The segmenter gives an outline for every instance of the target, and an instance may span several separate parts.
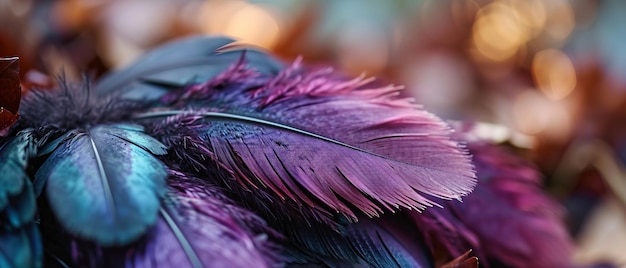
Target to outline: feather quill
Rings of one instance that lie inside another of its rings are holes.
[[[74,235],[96,241],[105,246],[126,244],[135,240],[155,223],[160,206],[160,199],[165,186],[166,171],[164,165],[153,155],[161,155],[166,153],[164,145],[142,132],[142,127],[134,125],[119,124],[115,125],[100,125],[87,130],[79,131],[61,144],[48,158],[35,175],[36,180],[46,184],[46,196],[56,217],[64,228]]]
[[[424,241],[430,250],[435,259],[435,264],[442,264],[448,262],[454,257],[460,255],[469,249],[473,249],[477,254],[480,259],[485,258],[484,252],[477,236],[470,227],[466,226],[448,206],[447,201],[442,208],[435,208],[419,213],[407,212],[409,218],[422,235]]]
[[[476,257],[470,257],[471,255],[472,250],[468,250],[467,252],[459,256],[453,260],[440,267],[443,268],[477,268],[479,267],[478,258]]]

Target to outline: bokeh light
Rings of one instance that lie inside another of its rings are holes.
[[[477,18],[473,26],[473,44],[480,53],[488,59],[495,61],[503,61],[513,56],[531,39],[540,34],[546,23],[546,13],[543,1],[533,0],[528,1],[496,1],[481,8],[476,14]]]
[[[576,75],[573,64],[566,54],[558,50],[552,49],[547,49],[539,52],[534,56],[532,64],[532,70],[533,76],[540,90],[549,98],[553,100],[559,100],[568,96],[576,87]]]
[[[234,1],[207,1],[202,8],[202,10],[198,17],[198,22],[203,32],[210,34],[221,34],[239,39],[244,42],[270,49],[276,44],[280,35],[280,26],[277,17],[268,8],[242,1],[232,0]]]

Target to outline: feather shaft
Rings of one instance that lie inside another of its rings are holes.
[[[100,177],[99,181],[101,182],[104,193],[105,204],[108,208],[108,210],[113,211],[115,208],[114,200],[110,185],[109,184],[109,179],[104,167],[100,154],[96,145],[93,139],[88,139],[91,145],[98,170]],[[112,220],[115,221],[117,216],[115,213],[111,213]]]
[[[334,144],[384,159],[389,161],[400,162],[404,164],[409,164],[411,163],[404,162],[357,147],[334,139],[301,129],[283,124],[258,118],[248,116],[229,113],[217,112],[198,112],[197,114],[206,118],[227,119],[248,123],[252,123],[288,131],[307,136]],[[134,117],[136,119],[147,119],[180,115],[188,112],[187,111],[171,110],[167,111],[151,112],[140,114]],[[367,141],[373,141],[386,138],[407,137],[424,136],[424,134],[398,134],[396,135],[376,138]],[[452,171],[439,169],[435,169],[430,167],[423,167],[426,168],[448,173],[455,173]]]
[[[187,257],[194,268],[199,268],[203,267],[201,262],[196,253],[191,246],[191,245],[185,236],[180,229],[175,223],[170,215],[162,207],[160,210],[161,217],[162,216],[171,230],[175,234],[176,239],[183,249]]]

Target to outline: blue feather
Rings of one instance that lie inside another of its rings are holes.
[[[47,155],[53,152],[64,142],[80,133],[80,131],[76,130],[67,131],[67,132],[59,137],[50,141],[43,142],[43,146],[40,147],[36,156],[41,157]],[[34,188],[34,192],[37,198],[42,194],[44,189],[47,178],[43,178],[42,176],[35,176],[33,183]]]
[[[94,241],[104,246],[127,244],[135,240],[156,222],[160,205],[160,199],[164,191],[167,173],[164,165],[154,156],[166,154],[165,146],[142,132],[143,128],[135,125],[118,124],[97,126],[88,130],[76,131],[77,134],[60,144],[44,163],[35,175],[38,184],[46,184],[45,192],[51,208],[59,222],[68,232],[79,237]]]
[[[102,78],[96,86],[96,92],[100,95],[108,94],[121,91],[124,98],[145,101],[151,101],[159,98],[172,88],[181,88],[188,85],[207,81],[226,69],[241,56],[241,52],[245,49],[248,64],[267,74],[276,74],[284,66],[267,54],[251,49],[237,48],[227,51],[219,51],[223,47],[232,45],[235,40],[225,37],[193,37],[170,43],[151,51],[123,71],[112,73]]]
[[[0,226],[1,226],[7,229],[11,229],[18,228],[34,220],[37,208],[36,200],[30,180],[23,180],[24,187],[21,192],[17,195],[9,198],[8,206],[0,213]]]
[[[281,223],[282,229],[294,245],[286,252],[292,259],[289,263],[305,263],[309,264],[316,263],[332,267],[360,266],[373,267],[432,267],[431,261],[428,256],[428,251],[415,236],[416,231],[401,222],[402,218],[394,217],[388,217],[384,219],[374,219],[364,218],[357,223],[346,225],[335,231],[326,226],[316,223],[311,226],[307,226],[303,224]]]
[[[22,194],[26,189],[26,183],[29,179],[25,171],[29,159],[34,153],[36,148],[33,136],[32,130],[24,130],[19,133],[12,139],[6,143],[0,150],[0,182],[0,211],[4,211],[10,203],[10,199]],[[23,217],[32,219],[35,212],[34,204],[31,209],[23,210],[26,215]]]
[[[33,222],[16,230],[0,232],[0,267],[14,268],[29,267],[42,267],[43,251],[39,232],[35,223]]]
[[[0,150],[0,198],[0,267],[42,267],[42,247],[39,232],[35,223],[33,222],[36,214],[36,203],[32,185],[29,177],[25,172],[29,160],[36,152],[36,144],[32,129],[27,129],[20,132],[10,140],[5,143]]]

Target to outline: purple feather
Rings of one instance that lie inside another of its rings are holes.
[[[279,233],[268,227],[264,220],[253,213],[240,207],[223,195],[222,189],[209,185],[204,181],[170,169],[169,192],[165,200],[156,223],[142,239],[131,245],[120,247],[104,247],[96,243],[80,239],[66,232],[48,216],[43,223],[47,243],[55,246],[50,248],[57,261],[66,262],[78,267],[270,267],[279,266],[283,258],[279,256],[281,248],[271,240],[284,239]]]
[[[568,267],[572,245],[570,238],[561,219],[562,210],[542,192],[540,174],[528,164],[494,145],[476,141],[467,146],[473,154],[478,176],[478,184],[472,194],[464,198],[463,203],[446,202],[443,209],[430,209],[421,214],[414,214],[413,217],[420,230],[426,233],[425,239],[436,256],[442,249],[448,253],[446,258],[451,258],[471,248],[483,264],[502,265],[513,267]]]
[[[206,158],[216,158],[244,188],[249,190],[266,189],[279,200],[292,203],[294,207],[311,207],[330,218],[336,212],[356,221],[356,211],[360,210],[370,217],[377,216],[386,211],[396,211],[401,207],[420,210],[437,203],[424,195],[447,199],[457,199],[471,191],[475,183],[473,170],[468,156],[464,149],[447,137],[451,131],[447,125],[432,115],[420,109],[409,99],[398,97],[398,87],[368,88],[369,81],[361,78],[350,80],[340,78],[329,70],[307,71],[300,68],[298,62],[275,77],[268,77],[244,68],[241,61],[226,72],[203,84],[190,87],[174,95],[165,96],[164,100],[180,109],[193,107],[196,116],[204,117],[193,127],[204,126],[195,135],[202,138],[211,152]],[[144,114],[138,118],[148,118],[189,113],[182,111],[166,111]]]
[[[553,267],[565,267],[570,265],[570,255],[572,248],[572,242],[562,221],[563,210],[542,192],[540,174],[527,164],[521,160],[492,145],[478,143],[469,145],[470,150],[474,153],[479,174],[484,174],[479,181],[479,185],[485,185],[485,187],[478,186],[474,196],[466,198],[467,205],[452,204],[457,214],[467,215],[461,219],[468,225],[472,227],[481,240],[484,251],[487,256],[512,266]],[[472,215],[481,215],[473,218]]]
[[[293,203],[286,202],[275,195],[262,189],[251,190],[243,187],[233,178],[233,171],[217,159],[211,148],[200,135],[200,130],[205,127],[205,123],[199,122],[203,117],[193,112],[186,112],[175,116],[171,116],[162,121],[148,127],[148,131],[155,137],[163,142],[170,150],[166,160],[170,166],[176,166],[178,170],[183,170],[197,174],[199,178],[205,178],[222,185],[230,190],[228,196],[250,209],[259,213],[269,220],[278,222],[286,220],[290,222],[297,220],[301,221],[306,225],[311,225],[312,221],[324,222],[330,225],[337,224],[325,214],[313,208],[299,206]]]
[[[271,267],[277,264],[276,249],[267,239],[267,235],[252,230],[264,226],[264,222],[254,214],[236,206],[219,193],[217,189],[207,185],[198,179],[187,177],[180,173],[174,172],[174,176],[169,181],[171,190],[160,213],[160,218],[147,239],[145,245],[138,247],[127,260],[127,266],[134,267]]]
[[[215,51],[231,39],[196,38],[159,48],[125,70],[103,78],[97,89],[98,98],[91,95],[89,82],[78,86],[61,83],[61,90],[34,91],[24,99],[20,113],[24,114],[15,128],[33,127],[41,138],[37,159],[27,171],[36,174],[37,192],[47,191],[37,206],[46,252],[60,263],[73,261],[77,266],[135,267],[269,267],[283,264],[363,265],[381,267],[409,267],[441,265],[471,249],[488,266],[562,267],[567,265],[571,243],[560,221],[560,209],[541,193],[539,174],[524,163],[489,145],[477,143],[469,147],[475,154],[480,179],[475,193],[456,203],[476,186],[475,174],[467,150],[449,136],[453,131],[443,122],[399,94],[399,86],[380,87],[363,77],[348,79],[328,69],[304,69],[297,63],[278,72],[282,66],[262,52],[244,52],[234,65],[240,49]],[[476,266],[476,260],[465,255],[447,265]],[[105,220],[132,219],[110,228],[98,228]],[[166,175],[164,163],[170,171],[166,198],[161,199]],[[147,126],[146,136],[140,126],[118,123],[134,120]],[[406,209],[421,210],[434,205],[441,206],[420,213]],[[149,213],[137,214],[148,207]],[[154,178],[160,187],[152,187]]]

